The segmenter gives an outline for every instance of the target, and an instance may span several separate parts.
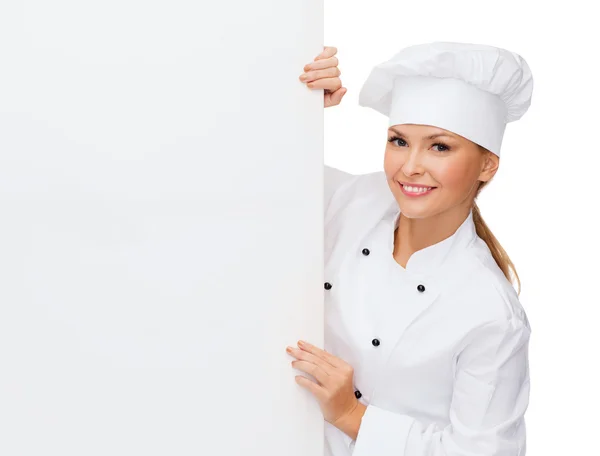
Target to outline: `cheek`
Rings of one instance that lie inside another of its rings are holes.
[[[383,165],[385,174],[390,178],[390,177],[395,175],[399,171],[403,164],[403,160],[402,159],[401,154],[395,154],[392,152],[390,152],[387,147],[384,156],[384,161]]]
[[[463,160],[447,160],[445,161],[439,161],[436,163],[432,163],[429,170],[432,176],[441,186],[447,190],[452,190],[463,191],[471,187],[474,179],[477,177],[475,173],[476,170],[467,162]]]
[[[463,193],[469,190],[478,176],[478,172],[474,161],[465,154],[457,154],[451,157],[443,157],[433,156],[425,157],[421,165],[423,173],[428,175],[441,187],[448,191],[452,192]],[[386,148],[384,156],[384,171],[388,179],[391,179],[398,174],[403,165],[406,158],[404,154],[394,153]]]

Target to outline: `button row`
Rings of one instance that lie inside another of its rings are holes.
[[[372,345],[376,347],[378,347],[381,343],[379,339],[376,338],[372,340]],[[324,282],[324,287],[326,290],[330,290],[332,288],[332,284],[328,282]],[[420,293],[425,291],[425,286],[421,284],[417,285],[417,289]],[[366,256],[370,254],[370,250],[366,248],[365,247],[362,251],[363,255],[364,255]],[[357,390],[354,395],[358,398],[362,397],[362,394]]]
[[[420,283],[417,287],[417,290],[422,293],[423,292],[425,291],[425,286],[421,284]],[[367,256],[370,254],[370,250],[367,248],[363,248],[362,250],[362,254],[366,256]],[[332,286],[329,282],[325,282],[324,287],[326,290],[330,290],[332,287]]]
[[[423,292],[425,291],[425,286],[421,284],[420,283],[417,287],[417,290],[422,293]],[[324,288],[325,290],[329,290],[333,287],[332,286],[329,282],[325,282],[324,284]]]

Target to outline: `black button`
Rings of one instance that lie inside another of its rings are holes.
[[[327,290],[329,290],[333,287],[332,286],[329,282],[325,282],[324,284],[324,288]]]
[[[366,248],[365,247],[362,251],[363,255],[368,255],[370,254],[370,250]]]
[[[423,292],[425,291],[425,287],[421,284],[419,284],[417,288],[419,292]]]
[[[362,397],[362,393],[358,390],[356,390],[355,392],[355,396],[358,400],[359,399]]]
[[[380,343],[379,339],[373,339],[372,342],[373,345],[377,347],[378,345],[379,347]]]

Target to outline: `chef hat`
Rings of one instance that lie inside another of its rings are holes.
[[[464,137],[480,145],[499,156],[506,123],[518,120],[527,110],[531,103],[533,84],[532,74],[526,61],[516,53],[492,46],[466,43],[446,42],[434,42],[406,47],[389,60],[374,67],[359,93],[359,105],[372,108],[389,117],[389,126],[401,124],[419,124],[436,126]]]

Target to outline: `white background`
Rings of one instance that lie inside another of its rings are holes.
[[[502,147],[500,168],[493,181],[480,195],[478,203],[484,218],[515,264],[522,282],[521,300],[531,323],[530,362],[532,392],[526,418],[528,433],[528,456],[597,453],[598,413],[600,408],[599,323],[600,227],[598,177],[600,164],[598,59],[597,44],[600,40],[593,3],[580,0],[567,2],[517,1],[511,0],[500,2],[427,0],[421,2],[374,0],[368,3],[325,0],[325,44],[338,47],[342,84],[349,89],[340,106],[325,111],[325,156],[327,164],[356,174],[382,170],[388,119],[376,111],[358,106],[358,93],[373,66],[389,59],[404,46],[431,41],[457,41],[495,45],[518,53],[526,59],[533,72],[534,92],[530,109],[520,120],[507,126]]]

